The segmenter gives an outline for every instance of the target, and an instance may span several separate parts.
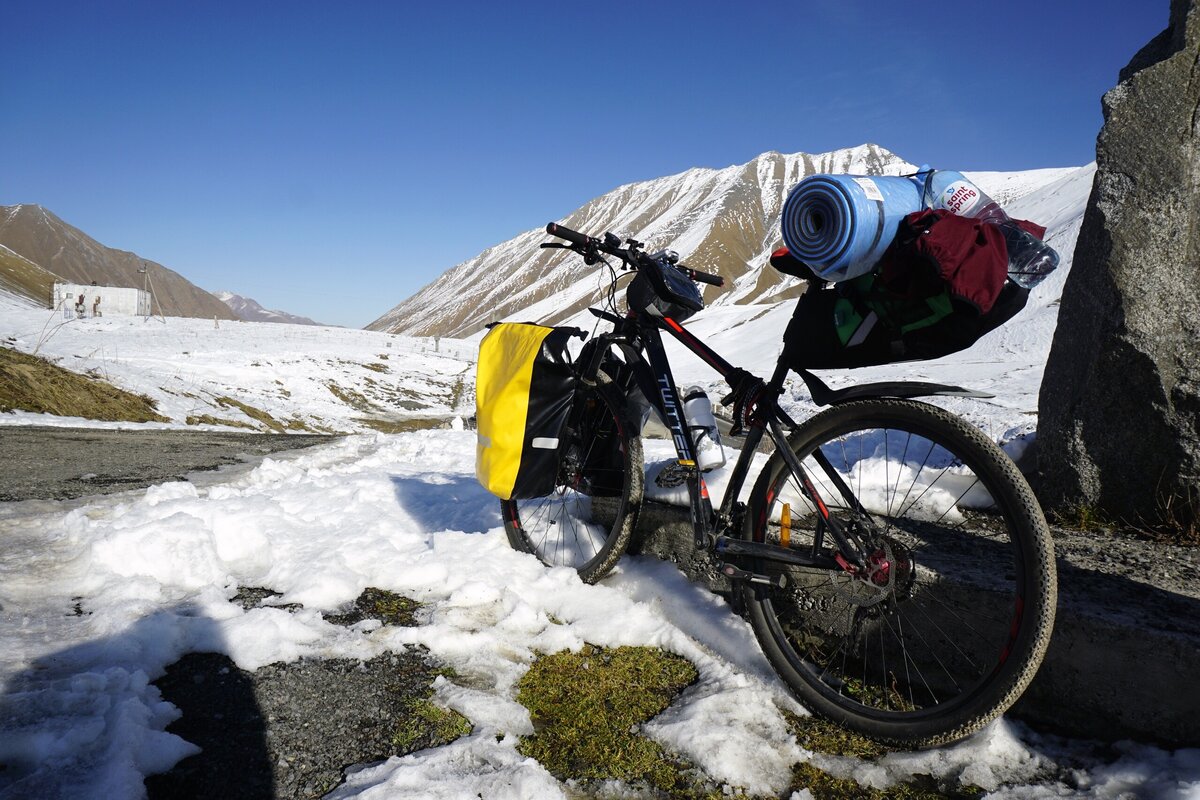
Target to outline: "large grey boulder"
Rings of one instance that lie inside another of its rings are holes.
[[[1200,0],[1172,0],[1169,27],[1143,48],[1120,74],[1119,83],[1102,98],[1105,121],[1097,143],[1098,171],[1080,233],[1039,398],[1039,495],[1048,509],[1069,512],[1080,508],[1145,527],[1194,528],[1200,511]]]

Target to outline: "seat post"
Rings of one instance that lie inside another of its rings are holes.
[[[769,389],[776,395],[782,394],[784,386],[784,382],[789,371],[790,371],[783,353],[782,352],[773,373],[767,385]]]

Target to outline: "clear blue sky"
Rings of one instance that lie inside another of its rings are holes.
[[[161,262],[208,290],[228,289],[273,307],[346,326],[364,326],[448,268],[498,242],[562,216],[620,184],[706,167],[744,163],[764,151],[819,152],[874,141],[912,162],[965,170],[1015,170],[1089,163],[1102,121],[1100,99],[1136,51],[1167,25],[1169,0],[1057,0],[920,4],[861,0],[636,2],[252,2],[44,0],[6,4],[0,62],[0,205],[39,203],[103,243]]]

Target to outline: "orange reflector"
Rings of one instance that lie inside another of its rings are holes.
[[[781,512],[781,527],[780,536],[781,546],[788,547],[790,542],[790,529],[791,525],[790,504],[784,502]]]

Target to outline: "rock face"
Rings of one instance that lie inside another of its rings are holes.
[[[1170,26],[1135,56],[1103,99],[1105,122],[1097,143],[1098,170],[1062,299],[1061,311],[1039,398],[1039,493],[1049,510],[1084,508],[1138,525],[1194,530],[1200,513],[1200,0],[1172,0]]]

